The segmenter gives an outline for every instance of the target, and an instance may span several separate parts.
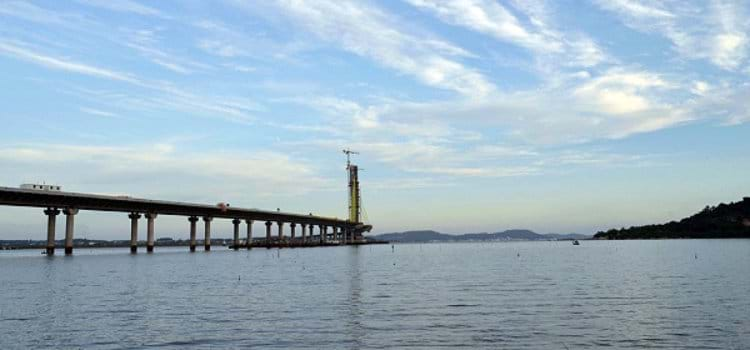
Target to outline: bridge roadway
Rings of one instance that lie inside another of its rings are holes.
[[[247,226],[245,247],[249,249],[254,245],[252,235],[252,225],[254,221],[265,221],[266,231],[266,240],[262,245],[266,247],[295,244],[304,246],[313,245],[329,245],[329,240],[344,244],[355,243],[361,240],[364,225],[336,218],[231,207],[224,208],[217,206],[179,202],[143,199],[126,196],[118,196],[0,187],[0,205],[47,208],[43,211],[48,217],[46,254],[54,255],[56,216],[62,212],[66,217],[66,225],[65,254],[73,254],[74,216],[81,210],[123,212],[128,213],[131,221],[131,252],[136,254],[138,247],[138,220],[143,213],[147,221],[147,251],[152,253],[154,246],[154,221],[158,215],[187,216],[190,224],[190,251],[196,251],[196,224],[200,217],[204,222],[204,250],[210,250],[210,225],[214,218],[232,219],[234,226],[234,249],[240,248],[239,225],[244,220]],[[290,241],[284,237],[283,227],[287,222],[290,226]],[[271,233],[273,223],[277,224],[279,230],[275,238]],[[301,237],[295,237],[297,224],[301,229]],[[316,225],[319,229],[320,235],[312,236]],[[327,228],[332,228],[330,235]]]

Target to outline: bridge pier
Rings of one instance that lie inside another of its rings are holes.
[[[211,249],[211,225],[212,217],[211,217],[205,216],[207,217],[203,217],[204,225],[204,250],[206,251],[210,251]]]
[[[232,220],[233,226],[233,249],[238,251],[239,247],[239,225],[241,222],[241,220],[236,218]]]
[[[55,245],[56,218],[56,216],[60,214],[60,210],[53,208],[47,208],[44,212],[48,217],[47,234],[47,238],[46,251],[47,255],[54,255]]]
[[[63,212],[66,216],[66,226],[65,247],[64,247],[66,255],[72,255],[73,250],[74,228],[74,218],[76,214],[77,214],[79,210],[75,208],[66,208]]]
[[[130,250],[132,254],[137,253],[138,235],[138,220],[141,216],[138,212],[133,212],[127,216],[131,219],[131,231]]]
[[[278,238],[279,244],[280,246],[284,239],[283,228],[284,223],[280,221],[278,223],[277,221],[278,227]]]
[[[320,225],[319,227],[320,233],[320,243],[322,244],[326,242],[326,228],[324,225]]]
[[[187,219],[190,223],[190,241],[189,246],[190,252],[195,252],[197,243],[196,240],[196,224],[199,219],[195,216],[192,216]]]
[[[154,220],[158,215],[155,213],[146,213],[145,216],[147,220],[147,253],[153,253],[154,249]]]
[[[290,241],[293,245],[295,238],[295,232],[296,224],[294,223],[290,223]]]
[[[247,231],[247,239],[246,237],[247,248],[248,250],[252,248],[252,230],[253,220],[247,219],[246,219]]]
[[[307,225],[303,223],[304,224],[300,224],[301,226],[301,238],[302,244],[305,244],[306,242],[306,229]]]
[[[266,224],[266,247],[269,248],[270,248],[271,244],[271,228],[272,224],[270,221],[266,221],[265,226]]]

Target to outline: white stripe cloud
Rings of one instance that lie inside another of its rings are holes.
[[[101,8],[112,11],[119,12],[136,14],[146,16],[153,16],[165,18],[167,17],[160,11],[152,7],[147,6],[131,0],[77,0],[77,2],[90,6]]]
[[[405,0],[413,6],[435,14],[439,18],[445,22],[470,29],[493,37],[499,40],[523,47],[537,54],[552,55],[563,55],[569,58],[567,61],[572,64],[582,66],[594,66],[605,60],[606,56],[593,40],[582,34],[566,34],[551,27],[544,4],[529,0],[514,2],[514,9],[526,15],[525,21],[515,15],[506,7],[492,0]]]
[[[69,60],[57,58],[37,53],[26,48],[5,42],[0,42],[0,52],[12,57],[44,66],[48,68],[72,72],[95,77],[121,81],[136,84],[141,84],[138,80],[129,74],[115,71],[91,65],[75,62]]]
[[[413,76],[423,83],[431,86],[455,91],[466,96],[486,96],[495,90],[495,86],[482,74],[456,60],[455,56],[471,56],[465,50],[442,40],[419,33],[410,32],[394,20],[395,16],[380,9],[360,2],[323,0],[312,1],[282,0],[277,2],[278,8],[301,26],[324,40],[339,45],[345,50],[361,56],[370,58],[382,65]]]
[[[725,70],[734,70],[741,67],[747,60],[750,44],[748,36],[750,29],[750,15],[746,1],[710,1],[706,2],[688,1],[664,2],[648,2],[637,0],[618,0],[614,1],[594,0],[601,8],[619,15],[625,24],[632,28],[643,32],[659,34],[671,41],[676,52],[687,59],[704,59]]]

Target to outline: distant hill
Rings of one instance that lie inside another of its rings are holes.
[[[723,203],[713,207],[708,206],[698,213],[694,215],[679,221],[674,221],[664,224],[633,227],[625,229],[614,229],[597,233],[593,238],[598,239],[647,239],[670,238],[750,238],[750,197],[745,197],[742,201],[727,204]]]
[[[589,239],[591,236],[576,234],[539,234],[529,230],[516,229],[493,233],[470,233],[457,235],[447,234],[429,230],[413,231],[390,233],[368,236],[372,238],[392,242],[421,242],[444,241],[488,241],[511,240],[545,240],[568,239]]]

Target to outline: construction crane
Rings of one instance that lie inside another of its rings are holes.
[[[343,153],[346,154],[347,158],[347,168],[348,170],[351,164],[350,160],[350,156],[353,154],[358,155],[359,153],[360,152],[353,151],[347,148],[343,150]]]

